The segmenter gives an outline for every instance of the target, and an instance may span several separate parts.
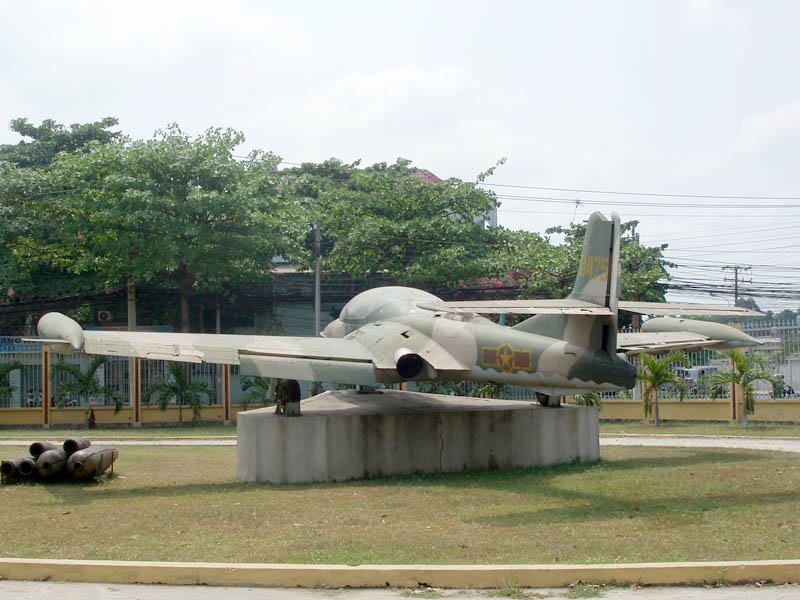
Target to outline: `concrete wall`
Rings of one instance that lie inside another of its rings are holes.
[[[732,407],[730,399],[695,399],[682,401],[672,399],[668,400],[659,400],[660,416],[662,420],[722,421],[732,419]],[[789,422],[800,423],[800,400],[794,398],[790,399],[768,399],[756,401],[754,414],[749,416],[750,421],[773,422]],[[641,400],[603,400],[600,414],[600,419],[617,420],[641,420],[643,416]],[[742,407],[740,402],[737,408],[737,415],[741,415]]]
[[[559,464],[577,461],[599,460],[599,431],[596,408],[574,406],[546,408],[530,403],[428,395],[388,391],[381,394],[357,394],[353,392],[328,392],[302,402],[302,417],[277,416],[271,408],[242,413],[238,420],[237,475],[243,481],[282,483],[341,480],[418,472],[427,473]]]

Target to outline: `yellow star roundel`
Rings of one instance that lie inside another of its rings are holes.
[[[509,343],[505,343],[499,346],[485,346],[481,348],[481,365],[486,368],[493,368],[503,372],[525,371],[530,373],[532,370],[531,351],[513,348]]]

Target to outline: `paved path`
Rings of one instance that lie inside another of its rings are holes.
[[[681,436],[660,434],[654,435],[645,435],[600,435],[600,446],[640,446],[665,447],[722,448],[746,449],[791,452],[800,453],[800,438],[780,438],[721,436]],[[143,438],[97,439],[93,443],[99,446],[231,446],[235,446],[237,441],[235,436],[221,436],[205,438],[194,437],[174,438]],[[27,438],[0,439],[0,446],[22,446],[30,444],[34,440]],[[50,432],[42,434],[42,438],[62,439],[68,436],[63,433],[56,436]]]
[[[670,447],[713,448],[724,448],[778,451],[800,453],[800,438],[771,438],[724,436],[686,436],[664,435],[627,435],[623,436],[600,436],[600,446],[635,446]]]
[[[493,595],[491,591],[469,590],[419,590],[367,589],[319,590],[230,587],[97,584],[10,581],[0,581],[0,600],[40,600],[44,598],[56,598],[64,600],[210,600],[220,598],[227,600],[397,600],[405,598],[441,598],[447,600],[483,600],[494,597],[510,597]],[[711,588],[687,587],[599,588],[595,597],[618,600],[800,600],[800,586],[794,585],[757,587],[746,586]],[[568,598],[568,589],[537,589],[526,590],[527,596],[514,596],[542,599]]]

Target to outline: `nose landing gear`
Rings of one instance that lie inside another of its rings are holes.
[[[552,407],[556,407],[560,406],[561,402],[561,396],[554,396],[536,392],[536,398],[538,402],[541,406]]]

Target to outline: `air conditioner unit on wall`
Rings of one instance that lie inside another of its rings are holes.
[[[98,310],[97,313],[97,321],[100,323],[107,323],[113,321],[113,314],[108,310]]]

